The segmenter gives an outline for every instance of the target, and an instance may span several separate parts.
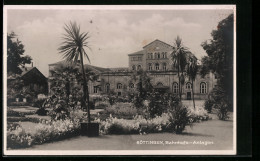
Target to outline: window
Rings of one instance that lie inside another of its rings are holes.
[[[157,56],[157,53],[154,53],[154,57],[156,60]]]
[[[94,93],[98,93],[98,86],[94,86]]]
[[[157,56],[158,58],[159,60],[160,58],[160,54],[159,52]]]
[[[159,70],[159,64],[157,62],[155,65],[155,69],[158,70]]]
[[[137,69],[140,70],[141,69],[141,65],[138,65]]]
[[[136,66],[134,64],[132,67],[132,70],[136,70]]]
[[[148,65],[148,70],[151,71],[152,69],[152,64],[150,62]]]
[[[118,92],[118,96],[121,96],[121,92]]]
[[[166,58],[166,52],[163,52],[162,54],[162,58]]]
[[[163,70],[166,71],[166,63],[163,63]]]
[[[191,89],[191,83],[189,82],[187,83],[186,84],[186,89]]]
[[[134,88],[134,84],[132,83],[130,83],[129,86],[129,88],[132,88],[130,89]]]
[[[156,86],[162,87],[164,85],[160,82],[156,84],[158,85]]]
[[[207,83],[204,82],[200,83],[200,93],[203,94],[207,93],[207,89],[206,84]]]
[[[178,94],[179,90],[179,88],[178,83],[174,82],[176,83],[173,83],[173,92],[174,94]]]
[[[108,84],[110,83],[106,84],[106,92],[109,93],[110,91],[110,84]]]
[[[117,89],[122,89],[122,84],[120,83],[117,84]]]
[[[141,56],[137,57],[139,62],[140,61],[142,60],[142,57]]]

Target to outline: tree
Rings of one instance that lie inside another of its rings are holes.
[[[196,56],[192,54],[190,54],[188,63],[187,68],[187,74],[192,83],[191,82],[192,87],[191,85],[192,90],[192,94],[194,109],[195,109],[194,91],[194,82],[196,78],[198,71],[198,65]]]
[[[90,123],[90,118],[89,95],[86,77],[85,71],[84,69],[83,56],[85,56],[88,60],[90,62],[89,58],[84,48],[89,48],[87,40],[89,39],[88,32],[86,34],[85,32],[81,33],[80,30],[80,26],[79,26],[74,22],[75,23],[70,22],[69,24],[65,24],[64,31],[65,29],[66,35],[65,33],[63,38],[64,40],[61,47],[58,49],[62,54],[63,52],[63,58],[67,59],[66,60],[66,61],[71,62],[75,64],[77,63],[79,58],[80,58],[81,67],[82,71],[83,83],[83,101],[85,107],[86,105],[86,99],[87,101],[87,102],[88,123]]]
[[[142,103],[152,91],[153,88],[151,83],[151,79],[148,74],[148,73],[144,71],[141,69],[138,70],[133,72],[131,76],[131,81],[138,85],[137,86],[136,91],[137,93],[134,100],[135,104],[137,107],[141,107],[143,106]]]
[[[9,34],[7,34],[7,72],[13,74],[21,74],[22,72],[22,70],[18,67],[23,66],[26,64],[30,64],[32,59],[31,57],[27,55],[25,56],[23,55],[25,51],[24,49],[24,45],[18,40],[17,35],[13,32]],[[17,38],[16,41],[13,39]]]
[[[227,100],[229,104],[233,105],[232,104],[233,100],[233,42],[233,36],[234,32],[233,28],[234,26],[233,19],[234,21],[233,14],[230,14],[229,16],[218,23],[217,29],[212,31],[211,36],[212,36],[212,40],[203,42],[202,45],[203,49],[207,52],[207,56],[203,57],[202,60],[202,65],[200,73],[203,76],[210,72],[214,73],[217,77],[218,81],[217,80],[218,89],[225,90],[221,93],[225,92],[226,98],[222,100]],[[215,103],[219,103],[221,102],[217,102]],[[219,92],[214,92],[217,93]]]
[[[183,46],[182,41],[182,40],[178,35],[176,39],[175,38],[175,43],[173,48],[173,52],[171,53],[171,57],[173,64],[174,67],[177,68],[178,75],[179,81],[179,94],[180,100],[181,102],[182,92],[182,88],[184,84],[185,81],[184,74],[187,64],[187,58],[189,53],[191,53],[188,49],[188,48]]]

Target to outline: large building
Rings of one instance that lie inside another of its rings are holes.
[[[119,96],[126,95],[130,92],[135,90],[136,84],[132,80],[132,73],[137,70],[141,69],[148,72],[151,78],[151,82],[154,88],[161,88],[166,90],[174,94],[178,94],[179,89],[177,71],[171,64],[170,55],[172,51],[173,47],[166,43],[159,40],[156,40],[143,47],[143,49],[134,53],[128,54],[129,58],[129,64],[127,68],[104,68],[88,65],[84,66],[99,75],[98,81],[93,82],[89,81],[88,84],[90,94],[107,94],[112,91]],[[211,73],[202,78],[199,74],[196,78],[194,84],[194,99],[206,99],[209,93],[214,87],[217,81],[214,75]],[[182,93],[184,99],[191,99],[192,92],[191,89],[191,83],[188,78],[185,78],[185,84]],[[49,64],[49,69],[51,70],[55,68],[55,66],[62,63],[67,63],[64,61],[52,64]]]

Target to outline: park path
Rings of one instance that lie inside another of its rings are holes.
[[[225,121],[221,121],[217,119],[211,120],[199,123],[194,123],[193,127],[187,127],[183,134],[179,135],[174,134],[170,133],[161,133],[142,135],[107,135],[91,138],[84,136],[80,136],[65,140],[51,143],[47,143],[42,145],[37,145],[27,149],[28,150],[232,150],[233,144],[233,120]],[[151,141],[158,141],[165,144],[148,144],[146,143]],[[167,141],[173,144],[166,144]],[[206,142],[209,144],[207,145],[203,144]],[[181,144],[186,142],[186,145]]]

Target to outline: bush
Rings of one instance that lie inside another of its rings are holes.
[[[40,116],[47,116],[48,110],[47,110],[43,107],[39,108],[36,112],[36,114],[38,114]]]
[[[204,121],[209,119],[209,116],[207,110],[206,110],[202,107],[198,106],[194,109],[193,107],[188,107],[187,109],[188,111],[188,115],[190,119],[190,123]]]
[[[9,105],[12,106],[30,106],[30,103],[26,102],[10,102]]]
[[[104,109],[109,106],[110,106],[110,103],[107,101],[99,101],[95,102],[95,109]]]
[[[206,110],[210,113],[212,112],[212,109],[215,103],[213,100],[209,99],[205,101],[204,106]]]
[[[119,118],[132,118],[136,115],[137,115],[138,112],[136,108],[131,105],[133,104],[129,103],[117,103],[111,106],[106,107],[104,111],[105,114],[115,116]]]
[[[32,106],[35,107],[42,108],[44,103],[47,99],[37,99],[33,104],[32,102]]]
[[[29,117],[7,117],[7,122],[24,122],[29,121],[30,122],[39,123],[41,119],[39,118],[37,118],[33,117],[35,118]]]
[[[176,106],[171,108],[170,113],[170,118],[169,118],[171,129],[172,127],[172,130],[178,134],[182,133],[182,132],[185,128],[186,125],[190,124],[190,116],[188,115],[188,111],[187,107],[183,106],[180,104]]]
[[[80,125],[79,122],[66,119],[67,120],[47,121],[43,121],[36,126],[36,133],[34,134],[30,134],[25,132],[23,128],[18,124],[10,124],[8,125],[7,136],[7,147],[13,149],[21,148],[25,148],[33,145],[40,144],[52,141],[65,139],[74,136],[78,136],[79,134]]]
[[[9,108],[7,110],[7,117],[25,117],[25,114],[20,112],[14,111]]]
[[[221,120],[225,120],[229,119],[228,112],[229,108],[231,105],[227,103],[229,102],[222,100],[220,103],[216,104],[217,114],[219,119]]]

